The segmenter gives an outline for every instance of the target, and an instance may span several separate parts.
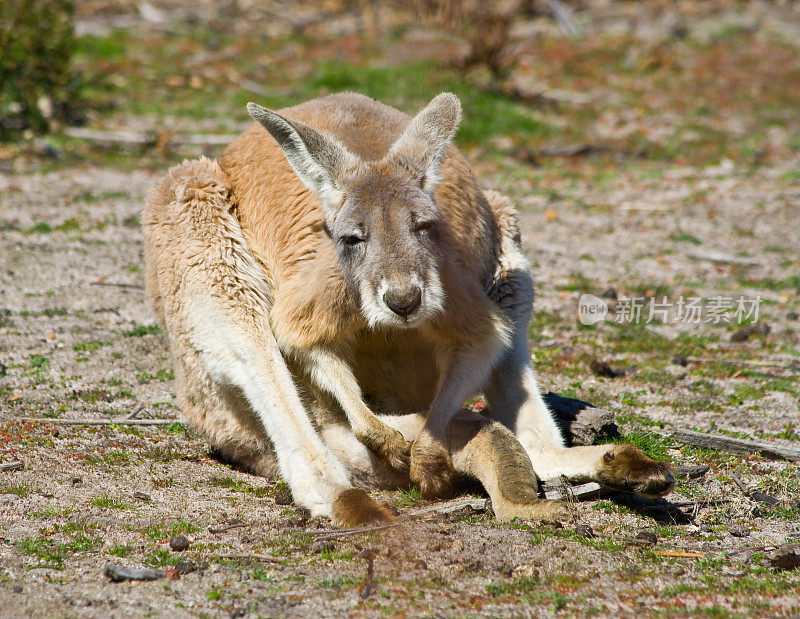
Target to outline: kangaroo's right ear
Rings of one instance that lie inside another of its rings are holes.
[[[461,107],[459,99],[453,93],[441,93],[411,120],[403,133],[390,149],[388,156],[402,160],[418,175],[425,189],[432,192],[440,182],[439,167],[449,147],[461,121]]]
[[[270,110],[251,102],[247,104],[248,113],[272,135],[284,152],[290,165],[304,184],[321,198],[327,216],[333,213],[341,204],[343,196],[338,180],[348,164],[355,161],[355,157],[342,145],[334,139],[300,122],[288,119]]]

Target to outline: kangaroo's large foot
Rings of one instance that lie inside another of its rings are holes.
[[[516,503],[502,499],[492,498],[492,509],[498,521],[505,522],[517,518],[543,523],[551,523],[562,522],[570,518],[572,512],[566,504],[561,502],[537,498],[525,503]]]
[[[409,474],[411,482],[418,486],[424,498],[428,500],[450,498],[454,495],[454,487],[457,475],[453,467],[450,455],[446,447],[442,444],[423,432],[412,444]]]
[[[400,432],[379,422],[365,431],[356,432],[356,437],[361,442],[391,468],[400,473],[409,472],[411,443],[406,440]]]
[[[350,488],[342,492],[334,502],[332,512],[332,519],[335,525],[341,527],[350,527],[367,525],[388,524],[396,522],[396,518],[387,506],[378,503],[363,490],[354,488]]]
[[[625,492],[630,492],[653,498],[661,497],[669,493],[674,485],[674,478],[671,468],[668,464],[656,461],[650,458],[637,448],[630,445],[617,445],[604,454],[598,473],[598,482],[610,488]]]

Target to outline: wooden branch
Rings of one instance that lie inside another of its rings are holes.
[[[12,462],[0,463],[0,470],[5,471],[14,471],[23,469],[24,465],[22,461],[10,461]]]
[[[92,426],[120,425],[131,426],[140,426],[171,425],[177,423],[184,423],[179,419],[121,419],[117,420],[111,419],[83,419],[63,418],[65,419],[53,418],[22,417],[18,418],[3,418],[2,421],[12,421],[42,423],[49,423],[58,425],[75,426],[83,425]]]
[[[740,439],[722,435],[709,434],[681,429],[677,429],[672,432],[672,437],[679,442],[690,445],[736,453],[759,453],[768,457],[785,459],[796,462],[800,460],[800,450],[761,442]]]
[[[677,551],[663,550],[655,550],[655,554],[662,556],[668,557],[687,558],[706,558],[706,554],[698,552]]]
[[[487,499],[476,498],[472,497],[462,497],[444,502],[438,502],[418,509],[409,513],[407,517],[415,517],[430,514],[438,514],[447,515],[455,513],[468,508],[472,509],[477,512],[487,511]]]
[[[560,500],[581,501],[599,497],[603,491],[602,487],[595,482],[591,482],[574,486],[570,486],[567,484],[554,484],[551,482],[544,482],[543,487],[545,498],[551,500]]]
[[[286,559],[282,557],[273,557],[273,556],[255,553],[246,553],[242,554],[232,553],[225,553],[221,554],[215,554],[215,557],[227,559],[250,559],[264,562],[277,563],[283,563]]]

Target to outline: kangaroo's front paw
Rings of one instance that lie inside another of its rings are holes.
[[[506,501],[492,501],[492,509],[498,521],[505,522],[518,518],[543,523],[559,523],[569,520],[574,513],[564,502],[541,499],[535,499],[527,503],[514,503]]]
[[[349,488],[341,493],[333,503],[332,514],[332,519],[335,525],[341,527],[350,527],[366,525],[389,524],[396,522],[395,516],[387,506],[378,503],[363,490],[354,488]]]
[[[449,452],[444,445],[422,434],[412,443],[409,474],[411,482],[418,485],[424,498],[431,500],[453,497],[456,473],[453,468]]]
[[[357,438],[391,468],[402,473],[409,471],[411,445],[399,431],[382,424],[362,434],[357,434]]]
[[[653,498],[661,497],[669,493],[674,485],[674,478],[671,468],[668,464],[653,460],[647,456],[639,449],[630,445],[616,445],[611,450],[604,454],[598,475],[598,481],[609,488],[625,492],[630,492]]]

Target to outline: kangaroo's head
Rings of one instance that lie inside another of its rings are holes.
[[[248,104],[249,113],[266,128],[282,148],[290,164],[304,184],[320,197],[327,232],[335,246],[339,264],[349,290],[359,301],[362,313],[371,326],[418,326],[443,311],[444,297],[439,272],[442,258],[440,213],[432,195],[440,180],[439,167],[458,127],[461,115],[460,101],[452,94],[442,93],[415,117],[381,160],[365,161],[349,151],[332,136],[252,103]]]

